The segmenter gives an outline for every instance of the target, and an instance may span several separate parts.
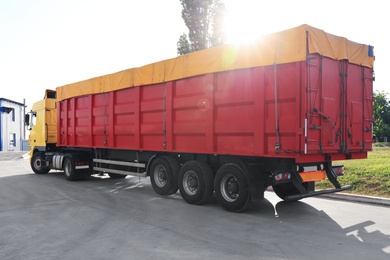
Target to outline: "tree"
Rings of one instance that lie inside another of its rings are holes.
[[[210,43],[212,47],[221,45],[225,43],[227,38],[225,33],[223,29],[224,25],[224,21],[226,13],[226,9],[225,4],[219,1],[215,1],[212,16],[213,19],[212,24],[212,33],[210,41]]]
[[[177,44],[177,50],[179,55],[187,54],[188,53],[205,49],[223,44],[226,38],[223,33],[222,26],[223,28],[223,20],[226,10],[225,5],[219,0],[180,0],[183,8],[182,11],[182,17],[186,25],[189,30],[188,35],[186,34],[181,35]]]
[[[187,35],[184,32],[180,37],[178,42],[177,44],[177,48],[178,54],[182,55],[183,54],[190,53],[191,51],[191,47],[189,42],[188,39]]]
[[[383,92],[375,91],[374,94],[374,99],[373,110],[375,122],[374,125],[374,136],[380,140],[383,140],[385,136],[386,137],[390,137],[390,105],[389,101],[387,97],[387,93]]]

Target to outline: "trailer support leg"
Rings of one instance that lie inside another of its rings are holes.
[[[336,189],[340,189],[341,188],[341,184],[339,183],[337,179],[337,175],[334,171],[331,165],[331,162],[327,162],[325,165],[326,174],[330,182],[334,185]]]
[[[299,193],[301,194],[305,194],[307,193],[307,189],[302,185],[303,181],[301,177],[298,173],[294,172],[294,174],[292,174],[292,179],[291,179],[293,184],[296,189],[298,189]]]

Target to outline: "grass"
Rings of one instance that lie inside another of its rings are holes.
[[[390,146],[385,144],[376,144],[373,149],[373,151],[368,153],[368,159],[353,160],[337,161],[332,164],[337,165],[344,165],[344,172],[346,174],[338,179],[342,186],[349,184],[353,185],[353,189],[347,192],[355,194],[373,196],[390,198]],[[333,188],[329,181],[325,180],[316,184],[317,189]]]

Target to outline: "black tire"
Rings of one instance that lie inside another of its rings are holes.
[[[49,172],[50,170],[50,169],[45,167],[43,162],[43,158],[41,153],[40,152],[36,152],[33,154],[30,164],[31,162],[31,167],[34,172],[34,173],[39,174],[45,174]]]
[[[280,198],[286,201],[286,199],[285,199],[287,196],[300,194],[299,190],[290,182],[291,183],[287,183],[278,185],[273,185],[272,187],[276,195]],[[308,183],[303,183],[303,185],[307,191],[308,188]],[[288,200],[291,201],[297,201],[301,199],[296,199],[294,200]]]
[[[150,170],[150,178],[152,186],[155,192],[160,195],[164,196],[173,194],[178,191],[178,175],[180,167],[176,159],[168,156],[162,156],[155,159],[152,163]]]
[[[63,164],[64,171],[66,179],[69,181],[73,181],[77,179],[77,176],[75,168],[74,160],[70,157],[65,157]]]
[[[123,179],[127,177],[127,175],[119,174],[112,173],[108,173],[109,177],[112,179]]]
[[[181,168],[179,172],[179,178],[178,183],[181,194],[183,198],[187,203],[192,204],[198,205],[207,203],[213,195],[214,187],[214,176],[212,171],[208,164],[204,162],[198,161],[189,161],[184,164]]]
[[[228,163],[224,165],[217,171],[214,183],[215,196],[220,205],[227,210],[233,212],[239,212],[245,210],[249,203],[250,199],[250,194],[248,181],[246,175],[244,171],[239,165],[232,163]]]

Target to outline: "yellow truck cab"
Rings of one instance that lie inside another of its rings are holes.
[[[56,91],[50,90],[46,90],[44,99],[34,103],[30,112],[26,116],[25,121],[30,131],[29,139],[30,149],[30,160],[32,169],[35,173],[42,174],[49,172],[50,168],[46,167],[44,161],[44,153],[56,150],[57,138],[57,116],[56,95]]]

